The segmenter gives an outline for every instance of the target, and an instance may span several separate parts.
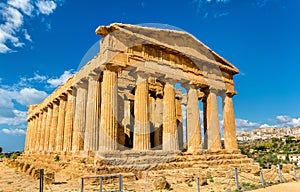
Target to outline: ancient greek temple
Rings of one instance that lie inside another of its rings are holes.
[[[144,151],[151,150],[174,151],[186,150],[193,153],[205,150],[216,150],[237,149],[236,132],[233,103],[232,99],[235,94],[233,76],[239,73],[238,69],[187,32],[180,30],[167,28],[124,24],[112,24],[108,26],[101,26],[96,29],[96,34],[101,35],[100,48],[100,53],[90,61],[39,104],[28,106],[28,126],[25,144],[25,154],[38,153],[50,153],[89,154],[89,152],[128,151]],[[221,133],[219,117],[220,110],[222,111],[224,132],[224,147],[221,143]],[[222,105],[218,102],[218,98],[222,100]]]

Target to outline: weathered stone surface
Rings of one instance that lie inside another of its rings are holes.
[[[159,190],[161,190],[169,188],[169,186],[170,186],[165,177],[157,177],[159,178],[155,179],[153,183],[154,189]]]
[[[50,170],[62,171],[70,175],[96,174],[102,174],[126,172],[138,175],[137,171],[141,171],[144,178],[146,170],[167,170],[196,168],[197,169],[209,169],[210,167],[227,166],[226,169],[230,169],[232,165],[251,164],[251,160],[241,155],[237,148],[233,104],[232,97],[235,93],[234,89],[233,76],[238,73],[238,69],[187,33],[174,30],[168,30],[121,24],[114,24],[106,27],[99,27],[96,33],[103,36],[100,46],[100,53],[95,57],[39,104],[28,106],[28,129],[26,137],[25,151],[26,155],[19,158],[20,164],[13,162],[12,166],[21,166],[24,171],[36,176],[36,170],[44,166]],[[218,115],[217,96],[223,96],[225,150],[221,147],[220,127]],[[204,141],[201,134],[199,100],[203,102],[203,125]],[[179,153],[183,148],[183,135],[187,135],[187,153]],[[186,105],[187,122],[183,122],[183,105]],[[187,133],[183,132],[183,123],[187,123]],[[220,174],[220,172],[213,172],[209,174]],[[258,173],[253,167],[253,173]]]

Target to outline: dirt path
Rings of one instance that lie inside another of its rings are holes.
[[[261,189],[253,190],[253,192],[300,192],[300,181],[296,182],[286,183],[276,185]]]
[[[18,191],[33,192],[39,192],[39,181],[35,180],[31,177],[20,171],[15,168],[11,168],[7,166],[0,162],[0,192],[14,192]],[[79,191],[80,185],[79,179],[69,180],[64,176],[58,175],[56,173],[56,183],[51,185],[45,185],[45,192],[62,192],[72,192]],[[268,187],[263,189],[253,190],[253,192],[300,192],[300,181],[297,182],[285,183]],[[144,180],[137,180],[139,181],[124,183],[124,186],[127,191],[154,191],[150,185],[146,186]],[[183,184],[178,184],[172,183],[173,190],[171,191],[179,192],[183,191],[188,192],[192,192],[196,191],[195,186],[189,187]],[[98,191],[98,185],[90,185],[86,182],[85,191]],[[117,184],[112,184],[114,185],[107,186],[107,189],[116,189],[118,188]],[[201,192],[206,192],[211,191],[209,186],[208,186],[201,189]],[[216,192],[223,190],[212,190]],[[166,189],[162,191],[167,191]]]

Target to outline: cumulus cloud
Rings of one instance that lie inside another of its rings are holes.
[[[251,122],[251,121],[244,119],[240,119],[238,118],[234,121],[236,122],[236,126],[237,130],[248,130],[260,127],[260,124],[255,122]]]
[[[37,90],[38,89],[32,88],[24,88],[20,90],[18,96],[16,98],[17,102],[23,105],[29,105],[39,103],[44,99],[46,98],[48,94],[46,92]]]
[[[50,84],[50,87],[55,88],[53,87],[57,87],[62,84],[66,82],[67,79],[71,77],[73,73],[72,74],[72,70],[68,70],[70,71],[64,71],[64,72],[60,77],[56,78],[51,78],[46,81]]]
[[[53,0],[40,0],[36,1],[32,0],[7,0],[6,2],[0,3],[0,53],[7,53],[15,51],[14,48],[18,48],[24,46],[23,38],[28,41],[32,41],[31,37],[27,30],[22,26],[24,26],[24,22],[34,18],[38,15],[48,15],[54,12],[57,7],[56,1],[61,3],[60,0],[51,1]],[[28,19],[24,19],[26,16]]]
[[[20,78],[19,82],[15,84],[11,85],[6,85],[0,82],[0,124],[2,127],[5,126],[5,129],[0,130],[2,132],[6,134],[15,135],[21,135],[26,133],[22,128],[26,128],[26,124],[27,112],[25,109],[25,105],[35,104],[41,102],[48,94],[44,91],[39,90],[30,86],[32,85],[36,85],[40,84],[47,79],[46,77],[35,73],[33,77],[25,78]]]
[[[25,130],[21,129],[9,129],[5,128],[0,131],[4,133],[5,133],[5,134],[17,136],[25,135],[26,134]]]
[[[277,116],[276,119],[277,123],[276,126],[279,127],[279,126],[282,127],[293,127],[300,126],[300,118],[294,118],[289,116],[283,115],[279,115],[281,116]]]
[[[31,16],[32,12],[34,8],[31,4],[30,1],[31,0],[8,0],[8,2],[7,3],[13,7],[20,10],[25,14],[29,16]]]
[[[270,125],[265,123],[265,124],[260,125],[259,129],[260,128],[264,128],[273,127]]]
[[[274,122],[272,123],[264,123],[250,122],[249,120],[241,119],[236,119],[236,126],[238,131],[249,130],[257,128],[269,128],[267,127],[281,128],[296,127],[300,126],[300,118],[287,116],[288,115],[279,115],[272,119],[269,119],[269,122]]]
[[[56,9],[57,5],[54,1],[45,0],[47,1],[41,0],[40,2],[39,0],[36,4],[36,6],[37,6],[40,13],[47,15],[51,14]]]
[[[14,109],[11,111],[13,112],[13,116],[11,117],[0,117],[0,124],[5,125],[20,125],[26,122],[27,111],[26,113],[26,111],[22,111]]]

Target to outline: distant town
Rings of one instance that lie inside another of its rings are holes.
[[[286,128],[278,128],[271,127],[267,128],[259,128],[252,130],[244,131],[237,133],[237,138],[238,142],[243,154],[245,154],[249,157],[255,159],[256,162],[259,162],[262,167],[267,167],[271,164],[275,165],[278,163],[291,163],[299,167],[300,165],[300,127]]]
[[[238,132],[237,134],[237,138],[238,142],[248,141],[261,140],[265,140],[270,139],[275,137],[278,138],[283,138],[287,136],[291,136],[295,137],[296,141],[300,139],[300,127],[286,128],[278,128],[270,127],[268,128],[258,128],[253,130]]]

